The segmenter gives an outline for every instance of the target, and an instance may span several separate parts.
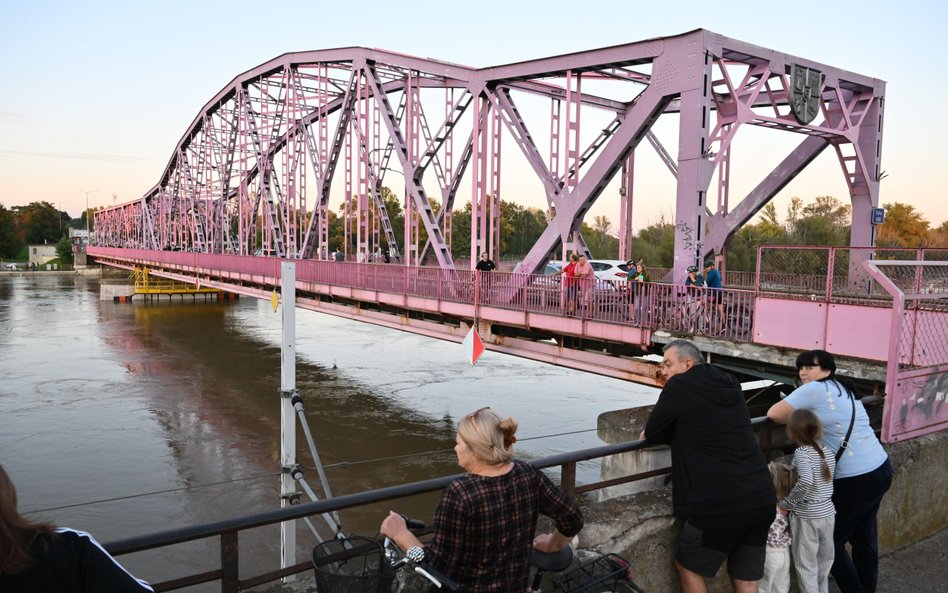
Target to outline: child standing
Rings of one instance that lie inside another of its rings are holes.
[[[758,583],[759,593],[788,593],[790,586],[790,571],[791,563],[790,548],[792,539],[787,511],[777,506],[775,519],[770,527],[767,538],[764,571],[764,575]],[[774,482],[778,500],[783,500],[788,496],[793,487],[793,476],[790,468],[782,463],[771,462],[768,467]]]
[[[791,547],[801,593],[828,593],[828,575],[834,559],[834,549],[833,534],[835,518],[835,509],[832,502],[835,456],[833,450],[820,444],[819,439],[822,435],[823,427],[818,417],[810,410],[801,408],[796,410],[790,415],[787,426],[788,437],[798,445],[795,451],[793,462],[797,475],[797,481],[789,495],[780,502],[779,506],[792,512],[790,523],[793,536]]]

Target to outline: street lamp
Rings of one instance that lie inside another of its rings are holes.
[[[60,223],[59,228],[60,226],[60,234],[62,230],[62,211],[61,206],[64,204],[68,204],[72,201],[70,200],[68,201],[61,201],[57,203],[57,212],[59,217]]]
[[[86,241],[89,241],[90,230],[89,219],[89,211],[88,198],[89,194],[94,192],[101,191],[99,189],[91,190],[84,190],[80,189],[80,192],[84,192],[85,196],[86,210],[85,208],[86,226],[87,236]]]

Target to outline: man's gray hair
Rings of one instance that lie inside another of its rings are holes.
[[[695,364],[704,364],[704,359],[702,353],[692,342],[685,340],[674,340],[663,347],[662,351],[665,353],[672,349],[674,349],[681,360],[690,360]]]

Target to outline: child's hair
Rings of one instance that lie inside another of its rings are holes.
[[[810,410],[801,408],[793,411],[788,419],[787,432],[789,438],[799,445],[809,446],[815,449],[823,460],[822,473],[825,481],[831,481],[832,475],[824,453],[818,439],[823,435],[823,426],[817,415]]]
[[[774,462],[769,462],[768,468],[772,477],[774,484],[778,500],[782,500],[788,496],[796,481],[796,477],[792,468],[782,463]]]

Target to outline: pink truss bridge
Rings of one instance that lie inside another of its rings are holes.
[[[149,273],[266,299],[279,283],[280,261],[297,262],[297,306],[458,342],[473,323],[489,349],[655,385],[655,363],[641,357],[677,336],[693,337],[710,356],[743,372],[787,376],[796,349],[825,348],[850,360],[852,376],[886,385],[885,439],[906,438],[948,426],[948,409],[941,406],[948,388],[948,317],[943,308],[948,281],[943,252],[873,250],[872,210],[878,207],[885,82],[699,29],[681,35],[486,68],[474,68],[381,50],[356,47],[285,54],[237,76],[204,106],[187,128],[155,186],[140,199],[98,211],[89,255],[104,264],[127,268],[148,267]],[[604,282],[582,288],[575,308],[559,276],[542,276],[546,264],[572,251],[590,253],[580,230],[586,214],[598,200],[615,201],[619,211],[619,259],[630,258],[636,154],[640,150],[655,150],[675,181],[675,264],[660,283]],[[727,240],[827,148],[837,157],[852,203],[852,248],[762,248],[755,275],[726,271]],[[528,180],[547,205],[548,226],[513,271],[475,274],[455,261],[474,262],[482,252],[499,261],[502,166]],[[729,196],[732,142],[748,125],[796,135],[801,141],[739,201]],[[689,292],[683,285],[685,267],[713,258],[726,279],[719,310],[708,293]],[[464,254],[451,253],[452,215],[459,194],[471,200],[471,243]],[[330,199],[342,204],[345,261],[334,261],[329,246]],[[385,181],[403,188],[404,240],[399,241],[389,217]],[[653,126],[666,120],[678,127],[676,156],[663,146]]]

